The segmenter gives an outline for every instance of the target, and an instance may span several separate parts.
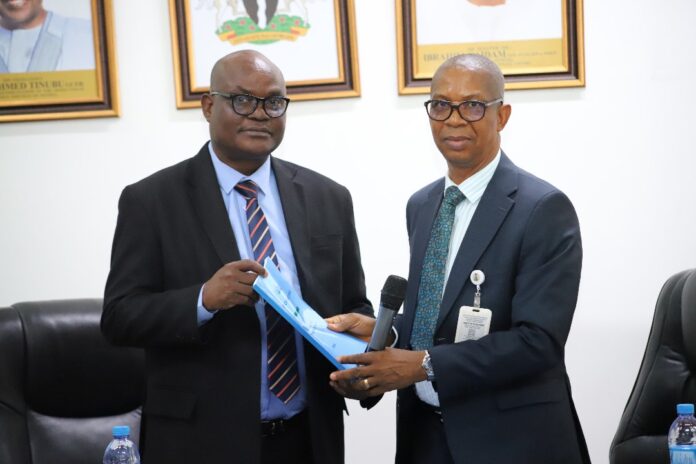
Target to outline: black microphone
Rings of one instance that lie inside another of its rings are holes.
[[[369,345],[366,351],[379,351],[384,349],[391,330],[394,318],[404,300],[407,286],[407,280],[398,276],[390,275],[387,279],[381,292],[381,299],[378,314]]]

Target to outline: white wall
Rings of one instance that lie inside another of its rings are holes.
[[[517,164],[548,180],[567,192],[578,209],[584,238],[585,257],[580,299],[567,347],[567,363],[578,408],[594,462],[608,463],[608,448],[640,364],[657,294],[664,280],[677,271],[696,266],[695,157],[691,155],[692,111],[696,99],[695,4],[692,0],[585,0],[587,88],[508,92],[513,108],[512,119],[503,134],[503,147]],[[0,124],[0,306],[24,300],[101,296],[106,277],[118,195],[125,185],[196,153],[207,137],[207,127],[198,110],[175,110],[168,8],[165,1],[132,2],[115,0],[115,17],[122,113],[121,118]],[[394,12],[394,1],[356,0],[362,98],[291,104],[286,137],[279,151],[282,157],[311,167],[347,185],[353,193],[370,298],[377,303],[381,286],[388,273],[407,275],[408,251],[403,208],[410,193],[444,173],[444,163],[432,143],[421,96],[397,97]],[[393,393],[367,414],[351,403],[346,432],[348,463],[391,461],[394,449],[394,397]]]

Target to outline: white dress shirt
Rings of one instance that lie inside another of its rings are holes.
[[[489,164],[457,186],[465,196],[464,200],[458,204],[455,210],[455,215],[446,263],[443,290],[443,295],[455,259],[476,209],[500,161],[501,151],[499,150],[496,156]],[[433,406],[440,407],[439,398],[430,381],[425,380],[415,384],[416,392],[421,400]],[[446,175],[443,193],[451,186],[457,185]]]

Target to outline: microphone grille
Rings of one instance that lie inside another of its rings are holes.
[[[381,304],[385,307],[394,310],[398,310],[404,300],[407,286],[407,280],[399,276],[390,275],[386,280],[381,293]]]

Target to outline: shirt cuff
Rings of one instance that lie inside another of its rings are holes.
[[[197,319],[198,325],[199,327],[211,320],[217,311],[209,311],[204,307],[202,298],[203,296],[203,292],[204,284],[199,293],[197,305]]]

